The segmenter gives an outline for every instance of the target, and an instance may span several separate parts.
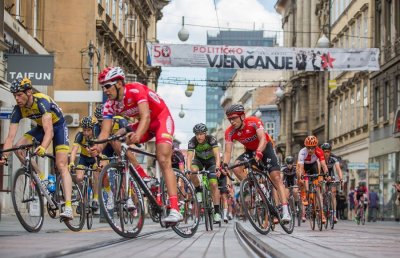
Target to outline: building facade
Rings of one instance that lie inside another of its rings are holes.
[[[369,164],[373,164],[373,169],[369,170],[368,180],[369,187],[374,189],[379,193],[380,199],[380,217],[387,219],[400,219],[400,213],[399,209],[395,204],[396,191],[393,187],[394,183],[400,181],[400,139],[393,136],[393,131],[398,122],[395,116],[396,112],[400,107],[400,1],[377,0],[373,2],[373,14],[375,18],[374,45],[380,49],[380,63],[381,67],[380,71],[371,74],[371,97],[369,103],[370,107],[369,150]]]
[[[226,69],[208,68],[206,75],[207,84],[206,93],[207,98],[206,105],[206,124],[210,131],[215,130],[218,124],[224,117],[223,111],[220,108],[220,101],[229,82],[236,71],[236,69]],[[276,37],[265,37],[263,31],[236,31],[230,30],[228,31],[220,31],[216,36],[207,34],[207,45],[218,45],[241,46],[257,46],[272,47],[276,45]],[[209,96],[218,96],[210,99]]]

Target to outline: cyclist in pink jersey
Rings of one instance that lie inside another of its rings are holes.
[[[99,139],[106,139],[111,133],[113,121],[112,119],[115,115],[119,115],[127,117],[136,118],[138,122],[128,125],[132,131],[127,133],[127,143],[130,144],[147,142],[154,137],[156,138],[156,155],[166,183],[170,200],[170,211],[169,216],[164,219],[165,222],[175,223],[182,221],[183,217],[178,210],[177,186],[175,174],[172,169],[171,156],[172,158],[172,144],[174,129],[174,122],[168,108],[162,99],[152,90],[143,84],[137,83],[125,84],[125,76],[123,70],[119,67],[105,68],[99,75],[99,82],[108,98],[103,109],[103,121]],[[92,155],[95,156],[103,150],[105,144],[99,144],[91,148]],[[121,148],[121,143],[115,142],[112,144],[115,151],[119,152]],[[135,159],[132,153],[128,153],[128,157],[133,160]],[[125,129],[120,130],[125,132]]]

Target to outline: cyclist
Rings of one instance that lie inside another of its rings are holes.
[[[359,182],[358,186],[355,190],[354,196],[355,200],[354,202],[355,204],[355,219],[359,219],[357,213],[360,205],[364,204],[364,211],[366,211],[368,202],[368,198],[366,197],[368,192],[366,185],[362,182]]]
[[[312,175],[319,174],[319,169],[318,160],[320,163],[324,173],[327,174],[328,170],[325,160],[323,152],[318,146],[318,140],[316,136],[311,135],[307,136],[304,142],[305,147],[300,150],[298,157],[298,162],[297,173],[298,181],[299,185],[303,185],[303,189],[305,189],[308,193],[308,181],[305,177],[306,184],[303,184],[303,180],[301,180],[301,176]],[[303,214],[302,219],[304,223],[305,219],[305,206],[309,204],[305,198],[305,195],[303,195]],[[321,205],[323,202],[320,185],[318,183],[317,190],[319,192],[320,200]],[[326,219],[324,214],[322,214],[322,223],[326,223]]]
[[[75,165],[75,161],[77,153],[80,148],[80,155],[77,168],[90,167],[94,168],[97,167],[96,159],[90,155],[88,148],[88,140],[97,138],[99,131],[95,130],[97,122],[96,118],[91,116],[81,118],[80,126],[83,130],[76,134],[75,139],[70,156],[69,170]],[[93,194],[92,209],[96,211],[98,210],[98,182],[99,172],[97,171],[93,173],[93,181],[92,186]],[[84,174],[84,170],[76,170],[76,180],[80,185],[83,180]]]
[[[17,145],[27,144],[32,143],[33,137],[42,143],[35,149],[35,153],[40,156],[44,156],[46,150],[52,142],[55,150],[56,162],[56,166],[61,174],[64,192],[65,204],[65,208],[60,217],[66,219],[73,219],[73,215],[71,205],[72,179],[68,170],[68,155],[69,149],[68,130],[61,110],[55,102],[47,95],[40,93],[34,93],[31,81],[27,78],[13,80],[10,90],[13,94],[17,104],[14,108],[11,117],[11,122],[8,135],[5,141],[4,148],[6,149],[11,148],[18,129],[20,120],[24,118],[28,118],[36,122],[37,126],[26,132],[22,138],[18,140]],[[44,173],[41,173],[36,163],[32,162],[33,169],[38,173],[41,180],[45,177]],[[0,165],[4,165],[10,153],[4,153],[0,160]],[[21,150],[16,153],[22,163],[24,160],[24,154]]]
[[[328,176],[327,180],[328,184],[331,180],[335,180],[335,174],[334,170],[336,170],[338,176],[341,183],[342,185],[343,179],[343,174],[341,170],[338,158],[331,153],[332,147],[329,143],[325,143],[321,145],[321,149],[322,149],[324,153],[324,157],[327,164],[328,170]],[[336,197],[337,193],[337,189],[336,185],[331,187],[332,192],[333,208],[334,223],[337,223],[337,213],[336,215],[337,207]]]
[[[289,187],[297,185],[296,168],[294,165],[294,158],[291,156],[287,156],[285,159],[285,166],[282,167],[281,170],[283,174],[283,182],[286,188],[286,196],[289,197]],[[293,194],[296,201],[296,203],[299,199],[298,198],[298,190],[297,188],[293,188]]]
[[[163,220],[166,222],[175,223],[182,221],[183,217],[179,211],[178,205],[177,188],[176,178],[171,166],[172,144],[174,129],[174,122],[168,108],[163,100],[155,92],[144,85],[136,82],[135,83],[125,84],[125,75],[123,71],[120,67],[110,67],[104,69],[99,75],[99,82],[108,98],[104,106],[102,127],[99,137],[100,140],[107,138],[112,131],[113,117],[117,115],[133,118],[137,118],[139,122],[129,124],[130,129],[134,132],[128,132],[126,138],[128,144],[143,143],[148,141],[155,136],[156,140],[156,155],[159,163],[167,186],[170,204],[170,214]],[[92,156],[97,156],[104,148],[104,144],[97,144],[91,148]],[[121,148],[121,143],[117,141],[112,144],[115,151],[119,152]],[[128,156],[130,160],[134,160],[135,156],[128,151]]]
[[[225,132],[225,146],[224,161],[222,169],[226,172],[227,163],[230,161],[233,147],[233,141],[237,141],[245,146],[245,152],[237,158],[235,163],[238,163],[246,158],[246,159],[254,157],[256,162],[260,165],[263,164],[267,168],[272,180],[278,191],[279,196],[281,197],[283,213],[282,220],[284,222],[290,222],[291,218],[288,211],[287,201],[280,173],[280,166],[276,155],[271,137],[264,131],[263,123],[259,118],[253,117],[245,117],[245,110],[242,104],[234,104],[226,109],[226,115],[231,125]],[[243,166],[233,169],[234,173],[239,180],[243,180],[246,176]]]
[[[187,166],[193,173],[204,169],[210,172],[208,175],[214,208],[215,212],[214,217],[215,222],[221,222],[220,205],[220,192],[218,188],[218,183],[216,171],[216,164],[220,164],[220,160],[218,143],[215,137],[207,134],[208,129],[204,123],[198,123],[193,128],[193,133],[196,135],[190,139],[188,143]],[[202,196],[199,178],[195,173],[190,176],[192,182],[195,187],[197,198],[200,203],[202,200]]]

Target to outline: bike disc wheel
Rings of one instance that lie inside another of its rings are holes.
[[[249,179],[247,178],[241,182],[240,189],[240,197],[245,215],[249,220],[253,227],[260,233],[264,235],[268,234],[270,231],[272,222],[270,213],[268,208],[265,202],[265,196],[264,198],[264,202],[262,197],[259,193],[254,185],[254,183],[250,183]]]
[[[86,214],[85,205],[85,200],[79,187],[72,179],[72,181],[71,207],[73,212],[73,219],[69,220],[64,220],[65,225],[71,230],[76,232],[81,230],[84,227]],[[64,200],[65,200],[63,192],[63,187],[61,181],[61,177],[60,176],[58,182],[59,186],[60,187],[55,189],[59,189],[59,201]],[[76,212],[78,208],[79,206],[80,211],[80,215]],[[66,207],[65,206],[65,202],[62,206],[61,210]]]
[[[13,185],[11,193],[12,201],[15,213],[22,226],[29,232],[39,232],[43,224],[44,215],[43,200],[41,193],[39,188],[29,174],[25,174],[25,170],[22,168],[17,170],[14,178]]]

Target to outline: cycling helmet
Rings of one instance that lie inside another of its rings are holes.
[[[91,116],[86,116],[88,117],[83,117],[80,123],[80,126],[83,128],[93,128],[96,123],[97,123],[97,119],[96,118]]]
[[[304,144],[307,147],[316,147],[318,145],[318,141],[317,137],[316,137],[312,135],[309,136],[305,139]]]
[[[196,124],[193,129],[193,133],[197,134],[200,133],[206,133],[208,130],[205,124],[201,123],[197,124]]]
[[[28,89],[32,89],[32,85],[31,80],[27,78],[22,78],[24,79],[15,79],[11,84],[10,90],[12,94],[13,93],[22,92],[28,90]]]
[[[100,85],[104,85],[108,83],[113,82],[117,80],[125,80],[125,75],[123,71],[120,67],[107,67],[99,74],[98,79]]]
[[[227,108],[226,112],[225,112],[227,117],[231,117],[233,115],[241,115],[245,113],[245,109],[244,109],[243,105],[239,104],[235,104],[231,105],[231,106]]]
[[[94,112],[94,116],[99,120],[101,120],[103,117],[102,113],[103,109],[103,104],[99,104],[99,106],[98,104]]]
[[[328,151],[332,150],[332,146],[328,143],[324,143],[321,145],[321,149],[324,150],[330,150]]]
[[[291,156],[287,156],[285,160],[286,164],[290,165],[294,163],[294,158]]]

